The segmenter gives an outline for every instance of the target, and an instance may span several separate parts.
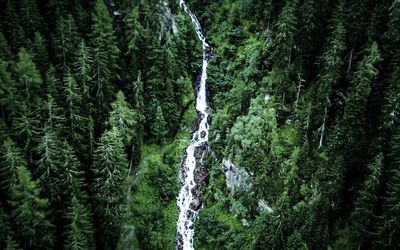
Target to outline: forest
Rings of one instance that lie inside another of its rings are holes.
[[[68,249],[72,250],[97,249],[189,250],[240,249],[303,250],[400,249],[400,0],[57,0],[0,0],[0,249]],[[188,246],[183,245],[179,229],[180,207],[178,198],[185,188],[185,182],[191,175],[195,188],[186,191],[193,200],[194,224],[187,228],[195,233]],[[200,137],[206,141],[192,151],[196,169],[191,174],[187,170],[188,149]],[[206,109],[199,110],[200,83],[206,84]],[[201,133],[201,126],[207,127],[206,136]]]

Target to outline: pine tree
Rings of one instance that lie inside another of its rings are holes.
[[[25,34],[23,28],[20,26],[19,17],[16,12],[16,9],[15,2],[11,0],[6,1],[6,6],[4,16],[7,21],[4,28],[6,37],[8,37],[10,46],[12,47],[13,51],[17,51],[22,47],[27,45],[27,42],[25,38]]]
[[[36,0],[22,0],[17,3],[19,3],[18,14],[20,24],[24,29],[28,36],[32,38],[34,36],[34,32],[36,31],[40,31],[44,29],[44,24],[45,24],[37,6]]]
[[[346,32],[343,22],[343,14],[344,2],[340,1],[334,14],[331,26],[331,34],[328,42],[328,46],[323,54],[322,59],[323,66],[319,75],[317,94],[312,110],[312,123],[319,127],[320,133],[319,143],[318,141],[319,147],[322,147],[328,118],[328,113],[330,106],[330,94],[338,82],[341,77],[343,62],[343,56],[346,48],[345,44]]]
[[[114,249],[120,234],[126,211],[127,200],[127,184],[128,164],[122,141],[116,127],[106,131],[102,135],[94,156],[93,170],[95,178],[92,187],[96,221],[95,222],[98,227],[98,245],[105,249]]]
[[[105,60],[103,63],[106,65],[107,69],[113,72],[113,76],[110,76],[110,80],[119,79],[116,70],[120,69],[117,63],[120,51],[117,45],[116,38],[113,31],[112,20],[106,6],[102,0],[96,0],[94,13],[92,19],[93,23],[91,37],[94,48],[97,51],[94,53],[105,53]]]
[[[11,48],[10,48],[8,43],[2,32],[0,32],[0,58],[12,58],[13,54],[12,56]]]
[[[34,35],[34,41],[32,45],[31,53],[34,61],[40,71],[40,72],[44,74],[48,69],[49,62],[49,58],[46,40],[43,37],[39,32],[35,32]]]
[[[65,73],[70,67],[74,59],[74,55],[78,44],[77,38],[79,37],[77,32],[77,28],[74,20],[71,14],[66,17],[61,17],[57,22],[55,32],[56,30],[53,40],[54,48],[56,63],[55,65],[60,69],[62,73]]]
[[[91,48],[86,45],[85,40],[82,39],[80,43],[76,52],[75,57],[76,59],[74,63],[75,72],[75,77],[77,80],[81,89],[82,89],[82,95],[85,101],[84,103],[89,106],[90,88],[90,83],[92,79],[91,76],[93,60],[92,57],[92,53]]]
[[[15,237],[24,249],[52,249],[54,239],[53,234],[53,227],[47,216],[49,207],[48,206],[48,200],[40,198],[40,190],[37,186],[36,182],[32,180],[31,176],[27,169],[23,166],[17,167],[18,181],[12,190],[10,202],[12,209],[11,214],[11,218],[13,221],[13,229],[15,233]]]
[[[109,103],[111,103],[113,96],[113,82],[120,78],[118,73],[119,67],[117,63],[120,51],[117,45],[116,38],[113,29],[112,20],[106,6],[102,0],[97,0],[95,4],[95,9],[92,18],[93,23],[92,27],[91,40],[93,47],[93,71],[92,76],[94,87],[91,89],[92,93],[92,103],[96,108],[95,112],[96,114],[95,127],[102,129],[103,123],[106,119],[106,115],[109,111]]]
[[[400,236],[400,209],[399,205],[400,201],[400,161],[399,156],[400,148],[398,142],[400,138],[400,134],[397,130],[393,135],[389,144],[390,146],[389,153],[388,155],[390,159],[388,167],[388,179],[385,184],[385,192],[383,196],[382,212],[375,229],[375,248],[394,249],[399,248],[400,244],[398,240]]]
[[[29,161],[33,160],[32,159],[32,149],[36,141],[40,131],[39,126],[40,120],[36,118],[38,115],[36,111],[30,111],[28,107],[23,103],[19,108],[18,112],[15,116],[12,123],[12,129],[13,133],[17,136],[18,140],[16,140],[17,144],[22,146],[27,153],[29,157]]]
[[[3,249],[7,246],[7,242],[10,235],[13,235],[11,231],[11,229],[10,225],[8,221],[8,217],[3,208],[1,206],[0,208],[0,248]]]
[[[16,146],[14,142],[8,137],[0,147],[0,167],[1,187],[4,192],[8,194],[13,188],[16,184],[18,180],[17,168],[21,166],[26,166],[27,164],[20,150]]]
[[[17,243],[10,237],[12,236],[8,236],[6,241],[6,245],[4,249],[7,250],[18,250],[21,248],[19,248]]]
[[[15,115],[16,111],[16,93],[17,95],[16,88],[16,84],[10,73],[8,69],[10,64],[6,62],[1,59],[0,60],[0,107],[1,117],[4,122],[6,119],[5,115],[6,113],[10,114]]]
[[[275,93],[277,98],[284,104],[286,100],[293,101],[296,86],[292,81],[289,76],[293,70],[292,59],[295,48],[295,31],[298,20],[295,12],[299,2],[298,0],[288,0],[286,3],[281,12],[275,25],[275,35],[272,46],[272,53],[270,57],[270,62],[272,65],[272,70],[270,74],[269,79],[271,90]]]
[[[61,158],[62,166],[65,172],[65,182],[66,186],[64,192],[64,196],[67,196],[66,200],[70,200],[74,195],[80,202],[84,202],[87,198],[86,192],[85,173],[82,165],[78,159],[72,147],[68,144],[67,140],[62,143],[62,156]]]
[[[355,202],[355,207],[352,212],[349,219],[351,230],[351,234],[352,242],[356,248],[360,248],[362,245],[364,239],[368,238],[369,229],[373,218],[374,212],[376,208],[378,200],[378,193],[379,189],[380,181],[383,165],[383,155],[379,153],[375,158],[373,162],[368,166],[368,174],[362,186],[359,191],[357,198]]]
[[[136,114],[131,108],[129,104],[126,100],[124,94],[120,91],[116,94],[116,99],[111,105],[112,109],[107,123],[111,128],[116,128],[119,133],[122,140],[125,145],[130,145],[135,135],[135,131],[134,131],[136,123],[137,123],[136,119]]]
[[[165,121],[162,109],[161,108],[159,104],[158,106],[156,101],[153,108],[155,108],[152,113],[153,115],[154,113],[154,119],[150,125],[150,126],[152,137],[153,135],[157,142],[161,142],[161,143],[165,142],[166,136],[168,132],[167,127],[166,121]]]
[[[62,108],[60,108],[51,95],[52,94],[47,94],[47,98],[42,107],[42,119],[44,122],[45,126],[51,127],[50,128],[54,131],[60,133],[64,132],[66,120],[65,116],[64,116]]]
[[[82,105],[83,101],[82,90],[78,85],[75,79],[71,73],[68,70],[64,76],[63,97],[66,103],[66,114],[67,122],[69,129],[69,136],[73,145],[77,145],[78,147],[84,143],[84,136],[86,133],[86,119],[82,111]]]
[[[37,148],[37,152],[40,158],[37,163],[37,167],[35,175],[37,176],[40,184],[40,186],[43,191],[46,198],[48,198],[51,204],[59,203],[62,199],[62,194],[66,191],[65,174],[65,170],[62,159],[63,155],[63,150],[61,146],[61,142],[55,132],[54,132],[49,128],[45,128],[44,133]]]
[[[374,42],[366,49],[364,58],[359,64],[355,73],[351,81],[351,85],[349,89],[343,117],[339,126],[340,130],[339,134],[342,136],[344,146],[346,157],[346,159],[350,158],[354,152],[358,152],[363,146],[363,138],[366,138],[364,126],[366,125],[365,114],[369,95],[371,91],[372,83],[377,75],[378,74],[377,65],[380,62],[381,58],[377,43]]]
[[[20,102],[26,103],[27,107],[30,108],[34,102],[38,102],[40,97],[42,84],[42,80],[39,72],[36,66],[32,60],[32,58],[24,48],[21,48],[18,54],[18,60],[15,67],[15,72],[17,76],[17,87],[19,91],[18,93],[22,92],[24,94],[20,94]]]
[[[59,104],[64,103],[64,102],[61,91],[59,90],[63,87],[62,83],[56,74],[56,70],[54,66],[52,65],[51,64],[45,76],[45,83],[47,91],[47,94],[49,94],[54,98],[55,102]]]
[[[69,207],[67,212],[66,217],[68,224],[65,231],[66,233],[66,238],[64,248],[70,250],[79,250],[94,249],[94,233],[90,215],[89,210],[78,200],[76,196],[73,196]]]

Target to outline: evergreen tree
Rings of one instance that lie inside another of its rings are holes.
[[[60,133],[64,132],[66,119],[63,113],[63,110],[58,105],[55,101],[51,94],[47,94],[47,98],[42,107],[42,113],[44,124],[49,127],[54,131]]]
[[[42,80],[39,72],[36,67],[36,66],[32,60],[32,58],[24,48],[21,48],[18,54],[18,60],[15,67],[15,72],[17,76],[17,87],[19,91],[20,95],[20,102],[24,102],[29,109],[33,104],[38,102],[40,97],[42,84]]]
[[[14,142],[8,137],[1,146],[0,149],[0,166],[1,186],[3,191],[7,194],[11,193],[10,192],[16,184],[18,180],[17,168],[21,166],[26,166],[27,164],[20,150],[16,146]]]
[[[17,167],[18,180],[11,193],[10,205],[12,206],[11,217],[13,221],[13,229],[15,234],[15,238],[21,245],[25,249],[52,249],[54,239],[53,234],[53,227],[47,216],[49,207],[48,206],[48,200],[40,198],[40,190],[37,186],[36,182],[31,179],[31,176],[27,169],[23,166]]]
[[[39,9],[37,5],[36,0],[22,0],[17,3],[19,3],[18,10],[18,15],[20,24],[24,29],[28,36],[32,38],[34,36],[34,32],[37,31],[43,30],[44,21],[39,11]]]
[[[168,132],[166,126],[167,126],[166,122],[164,118],[163,112],[160,106],[156,104],[154,104],[154,107],[156,109],[152,112],[154,115],[153,121],[150,125],[151,133],[157,141],[162,143],[165,142],[166,136]]]
[[[73,144],[79,147],[80,145],[84,144],[84,136],[86,132],[86,120],[82,111],[82,105],[83,101],[82,90],[78,85],[75,79],[71,73],[68,70],[64,76],[63,96],[66,103],[66,114],[67,122],[69,129],[69,136]]]
[[[36,176],[37,174],[41,188],[46,196],[49,200],[51,204],[59,202],[61,199],[61,195],[65,190],[65,186],[66,184],[64,179],[65,171],[63,167],[62,162],[63,151],[58,136],[50,128],[46,128],[43,135],[37,148],[37,152],[40,157],[37,163]]]
[[[16,111],[16,106],[15,108],[16,100],[16,84],[10,73],[8,69],[9,64],[1,59],[0,60],[0,107],[1,117],[4,122],[6,119],[5,115],[6,113],[15,115]]]
[[[97,149],[95,151],[93,167],[93,173],[95,177],[92,187],[94,205],[94,209],[96,219],[95,223],[99,230],[97,235],[98,245],[103,249],[114,249],[117,241],[120,235],[122,225],[125,217],[127,201],[127,184],[128,164],[124,150],[124,146],[116,127],[104,132],[100,139]]]
[[[67,17],[61,17],[57,22],[55,30],[56,31],[53,40],[56,63],[55,65],[60,69],[62,73],[65,73],[70,67],[73,61],[75,52],[78,44],[77,40],[78,36],[77,29],[75,21],[70,13]]]
[[[8,221],[6,220],[8,219],[6,214],[3,208],[1,206],[0,208],[0,245],[1,249],[5,249],[8,244],[8,239],[12,234],[10,225]]]
[[[11,0],[6,1],[6,6],[4,16],[6,21],[4,27],[5,34],[8,39],[9,39],[9,43],[14,51],[18,51],[21,47],[26,46],[27,42],[25,38],[25,34],[23,28],[20,26],[19,17],[16,12],[16,9],[15,2]]]
[[[13,54],[12,53],[8,43],[2,32],[0,32],[0,58],[12,58]]]
[[[66,215],[66,219],[68,220],[68,224],[66,228],[66,240],[64,246],[65,249],[72,250],[81,250],[94,249],[94,233],[89,211],[84,205],[80,203],[76,196],[73,195],[71,202]]]
[[[365,136],[365,128],[366,123],[365,118],[365,114],[367,107],[368,98],[372,87],[371,85],[378,73],[377,64],[380,62],[381,58],[377,43],[374,42],[366,49],[364,58],[359,64],[355,73],[351,81],[351,85],[349,89],[344,112],[340,127],[340,135],[342,135],[342,142],[346,151],[346,159],[350,158],[354,152],[358,152],[362,148]]]
[[[105,114],[109,113],[109,104],[113,97],[113,82],[119,78],[118,72],[119,68],[117,62],[120,52],[117,46],[116,38],[113,29],[111,17],[106,6],[102,0],[97,0],[92,18],[93,25],[92,26],[91,40],[93,47],[93,72],[92,77],[94,85],[92,89],[92,102],[96,108],[96,127],[102,127],[102,123],[105,119]]]
[[[49,58],[46,40],[43,37],[39,32],[35,32],[34,35],[34,40],[32,46],[31,53],[34,61],[41,73],[43,73],[43,74],[47,71],[49,63]]]
[[[328,112],[331,105],[330,96],[331,91],[337,84],[341,76],[341,69],[343,65],[343,55],[346,48],[345,45],[345,39],[346,31],[342,22],[343,14],[344,2],[340,1],[334,14],[331,27],[332,32],[328,42],[328,46],[322,57],[323,64],[322,69],[319,75],[319,79],[317,92],[317,96],[314,103],[312,112],[313,122],[316,126],[319,126],[320,134],[318,145],[321,147],[323,143],[328,117]]]
[[[131,108],[129,104],[126,100],[124,94],[120,91],[116,94],[116,99],[111,105],[112,109],[107,123],[111,127],[116,129],[120,133],[120,137],[125,145],[129,145],[132,144],[133,137],[136,135],[134,129],[137,122],[136,114]]]
[[[399,216],[400,212],[399,204],[400,200],[400,172],[399,168],[400,164],[399,157],[400,148],[398,144],[400,137],[400,133],[395,132],[390,143],[390,163],[388,167],[388,179],[385,186],[386,187],[383,199],[382,212],[375,229],[375,248],[394,249],[400,247],[398,240],[400,236]]]
[[[293,101],[296,86],[290,78],[290,74],[294,71],[292,58],[295,50],[295,31],[298,20],[295,12],[299,2],[298,0],[288,0],[281,12],[275,25],[275,35],[271,49],[272,49],[272,53],[270,57],[270,62],[272,66],[272,70],[268,78],[269,86],[283,104],[288,101]]]
[[[22,146],[25,151],[29,157],[29,161],[32,161],[32,149],[34,145],[38,138],[39,132],[40,131],[39,126],[40,120],[37,119],[37,114],[36,110],[31,112],[28,107],[23,103],[19,109],[20,110],[15,116],[13,120],[12,127],[13,134],[17,135],[18,140],[16,140],[17,144]]]
[[[74,62],[74,66],[76,73],[75,72],[75,77],[77,80],[81,89],[82,89],[82,95],[85,101],[85,105],[88,105],[90,94],[90,83],[92,79],[91,77],[92,67],[93,62],[91,48],[86,45],[85,40],[82,39],[79,45],[75,55],[76,61]]]
[[[8,236],[7,238],[6,245],[4,249],[7,250],[18,250],[21,248],[19,248],[17,243],[10,237],[12,236]]]
[[[368,174],[358,194],[357,198],[355,202],[355,207],[352,212],[349,219],[352,235],[351,233],[352,242],[356,248],[361,248],[364,239],[368,237],[369,230],[377,204],[378,200],[378,195],[380,180],[381,175],[383,166],[383,155],[380,153],[368,167]]]

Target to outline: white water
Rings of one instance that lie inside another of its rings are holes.
[[[195,169],[197,164],[195,154],[197,148],[205,146],[208,141],[208,134],[209,130],[208,119],[208,108],[206,86],[208,61],[206,55],[206,50],[210,47],[207,43],[202,31],[200,24],[196,16],[191,11],[183,0],[180,0],[180,5],[186,13],[188,13],[195,27],[198,37],[201,42],[203,50],[203,60],[201,77],[199,90],[197,94],[196,105],[196,109],[201,115],[201,119],[198,130],[194,134],[186,151],[187,157],[183,166],[183,174],[184,182],[177,199],[177,204],[179,208],[179,215],[177,225],[178,242],[176,248],[178,249],[189,250],[194,249],[193,244],[194,229],[193,224],[199,212],[199,210],[195,207],[198,202],[197,198],[192,193],[193,188],[195,188],[196,184],[194,178]]]

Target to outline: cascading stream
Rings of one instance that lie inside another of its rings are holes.
[[[195,200],[197,199],[193,193],[194,188],[196,187],[195,178],[195,170],[197,165],[202,163],[203,155],[200,159],[196,159],[196,152],[205,148],[207,148],[209,127],[208,123],[209,109],[207,101],[207,93],[206,86],[208,61],[211,56],[210,48],[203,33],[199,22],[196,16],[188,7],[184,0],[180,0],[180,5],[186,13],[188,13],[195,27],[198,37],[202,44],[203,52],[203,61],[199,90],[197,91],[196,106],[200,119],[198,130],[193,135],[190,144],[186,150],[186,159],[183,165],[182,174],[184,181],[177,199],[177,204],[179,208],[179,215],[177,223],[177,244],[176,249],[182,250],[187,250],[194,249],[193,242],[194,231],[193,224],[199,212],[199,207],[197,209]]]

